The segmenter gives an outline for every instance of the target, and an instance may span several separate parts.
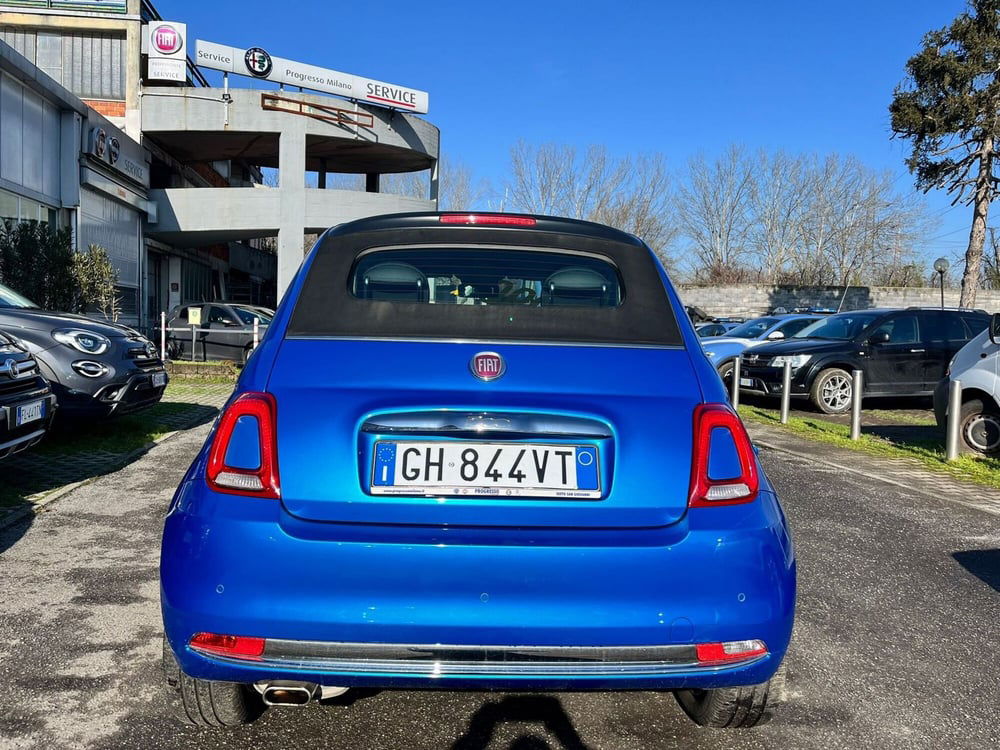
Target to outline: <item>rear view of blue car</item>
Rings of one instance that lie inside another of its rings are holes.
[[[211,435],[178,489],[165,522],[161,566],[165,669],[170,697],[183,720],[220,727],[252,721],[267,705],[300,705],[356,687],[527,690],[670,690],[693,721],[712,727],[753,726],[771,717],[792,628],[795,600],[795,558],[783,511],[665,272],[647,246],[631,235],[595,224],[543,216],[446,214],[377,216],[327,231],[308,255]]]

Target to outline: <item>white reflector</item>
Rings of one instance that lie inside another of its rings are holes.
[[[260,478],[256,475],[224,471],[219,473],[215,480],[216,484],[234,489],[259,491],[264,488]]]
[[[754,652],[766,652],[766,646],[761,640],[744,640],[742,641],[726,642],[722,643],[724,652],[726,655],[744,654]]]
[[[740,483],[722,484],[717,484],[710,486],[705,495],[706,500],[715,500],[719,501],[739,498],[747,496],[750,492],[749,488],[745,483],[739,482]]]

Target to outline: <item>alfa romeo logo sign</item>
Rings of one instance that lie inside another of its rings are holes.
[[[271,56],[264,49],[257,47],[252,47],[247,50],[245,56],[245,63],[248,70],[255,77],[265,78],[269,76],[273,68]]]

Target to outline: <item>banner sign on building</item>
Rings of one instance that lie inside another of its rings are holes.
[[[148,40],[147,45],[148,59],[147,80],[186,82],[187,77],[186,58],[186,24],[169,21],[153,21],[147,27]]]
[[[195,61],[198,66],[221,71],[248,76],[336,95],[347,98],[418,113],[428,113],[429,96],[426,92],[272,56],[260,47],[241,49],[209,42],[197,40]]]

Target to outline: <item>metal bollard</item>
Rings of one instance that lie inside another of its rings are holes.
[[[735,411],[739,405],[740,389],[741,365],[742,356],[738,356],[734,361],[732,373],[731,394],[730,398],[732,407]]]
[[[197,327],[192,324],[191,328],[192,336],[192,342],[191,361],[194,362],[196,358]]]
[[[253,321],[253,348],[254,350],[258,347],[259,343],[259,318],[255,317]]]
[[[160,320],[160,348],[161,360],[165,362],[167,360],[166,339],[166,316],[165,312],[161,311]]]
[[[949,384],[946,441],[946,461],[955,461],[959,455],[959,440],[962,386],[960,380],[951,380]]]
[[[855,369],[852,374],[851,420],[850,437],[851,441],[860,439],[861,433],[861,410],[863,395],[863,371]]]
[[[782,388],[780,414],[780,424],[787,424],[789,418],[790,404],[791,376],[791,363],[786,361],[783,367]]]

